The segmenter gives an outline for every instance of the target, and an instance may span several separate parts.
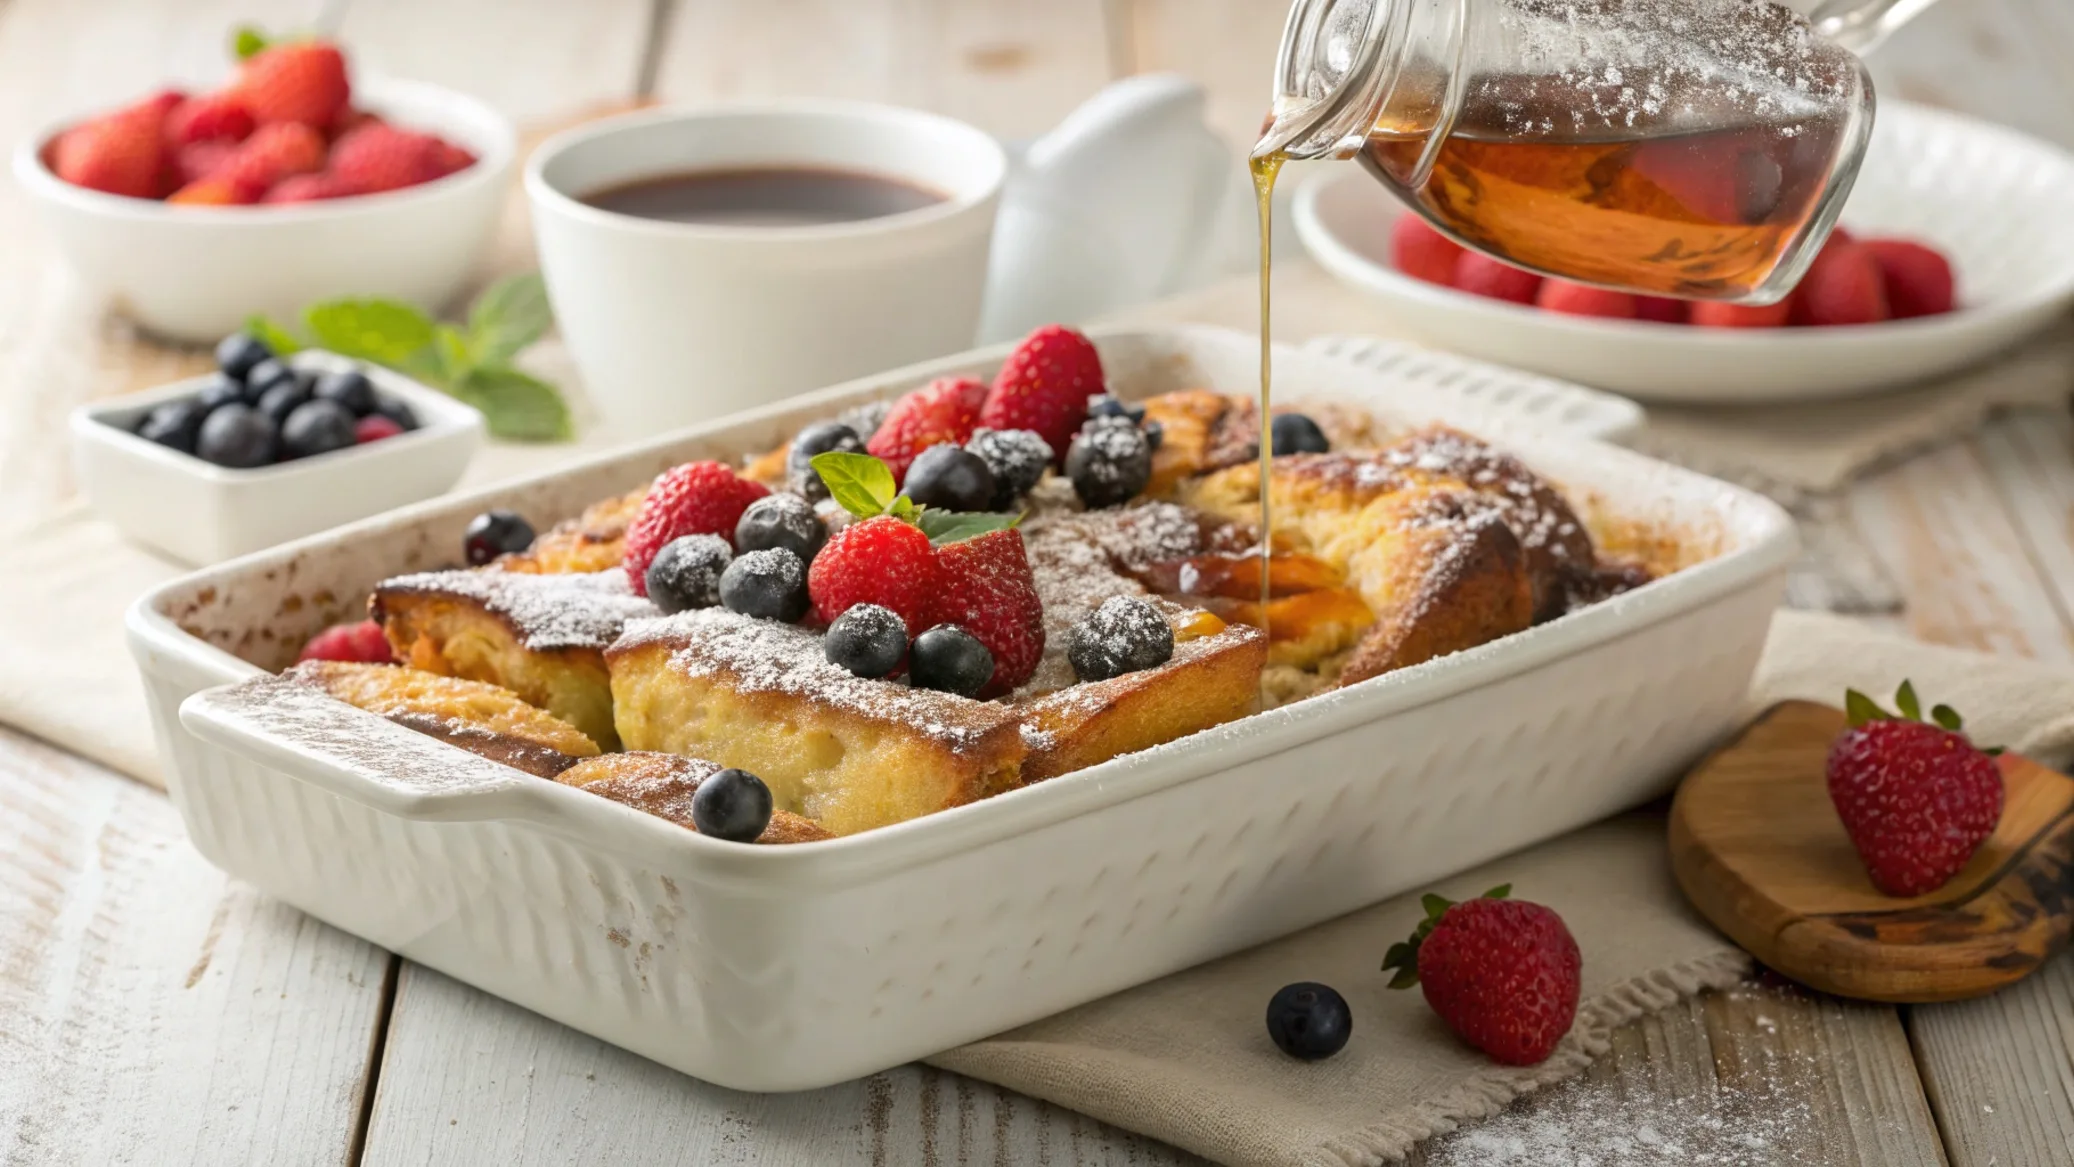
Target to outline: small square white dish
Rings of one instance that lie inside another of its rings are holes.
[[[155,406],[196,394],[214,375],[202,375],[75,409],[69,421],[75,468],[82,489],[97,513],[135,540],[197,567],[220,562],[441,494],[457,483],[484,437],[484,420],[476,409],[392,371],[317,351],[292,357],[293,368],[322,371],[360,367],[381,394],[404,402],[418,418],[420,428],[364,445],[255,469],[229,469],[144,439],[132,431]]]

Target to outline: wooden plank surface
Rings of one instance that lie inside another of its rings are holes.
[[[387,998],[391,956],[232,881],[193,850],[170,803],[156,792],[14,733],[0,730],[0,1161],[25,1164],[201,1163],[337,1163],[347,1160],[360,1127],[366,1068]]]

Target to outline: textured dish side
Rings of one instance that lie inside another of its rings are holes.
[[[1429,386],[1486,407],[1502,410],[1524,422],[1544,424],[1553,430],[1609,442],[1622,442],[1641,428],[1644,418],[1641,407],[1623,398],[1575,384],[1379,338],[1348,335],[1317,338],[1301,348],[1392,378]]]
[[[1761,586],[1641,633],[1427,706],[1311,741],[1296,750],[813,898],[703,882],[695,865],[656,864],[638,850],[580,845],[532,823],[418,822],[383,814],[211,745],[192,751],[184,810],[202,852],[305,911],[550,1017],[706,1080],[753,1091],[800,1089],[841,1081],[998,1031],[1349,911],[1663,793],[1676,766],[1703,750],[1736,714],[1776,588]]]

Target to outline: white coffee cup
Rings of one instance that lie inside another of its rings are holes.
[[[1003,150],[989,135],[956,120],[917,111],[861,103],[800,101],[691,111],[663,109],[608,118],[558,134],[533,153],[524,173],[542,268],[559,324],[591,399],[612,431],[631,434],[705,420],[840,381],[970,347],[977,330],[997,202],[1008,168]],[[923,187],[946,197],[920,209],[852,222],[805,226],[744,226],[677,223],[600,210],[581,200],[618,185],[687,172],[795,167],[860,172]]]

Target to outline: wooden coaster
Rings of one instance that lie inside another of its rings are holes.
[[[1673,802],[1668,836],[1675,878],[1698,911],[1773,970],[1823,992],[1893,1003],[1939,1002],[1983,995],[2020,979],[2037,967],[2068,937],[2074,893],[2074,780],[2024,758],[2004,753],[1998,760],[2006,784],[2005,809],[1997,829],[1954,880],[1932,894],[1913,898],[1888,897],[1873,887],[1828,797],[1825,774],[1826,751],[1847,724],[1843,711],[1808,702],[1787,702],[1773,708],[1685,779]]]

